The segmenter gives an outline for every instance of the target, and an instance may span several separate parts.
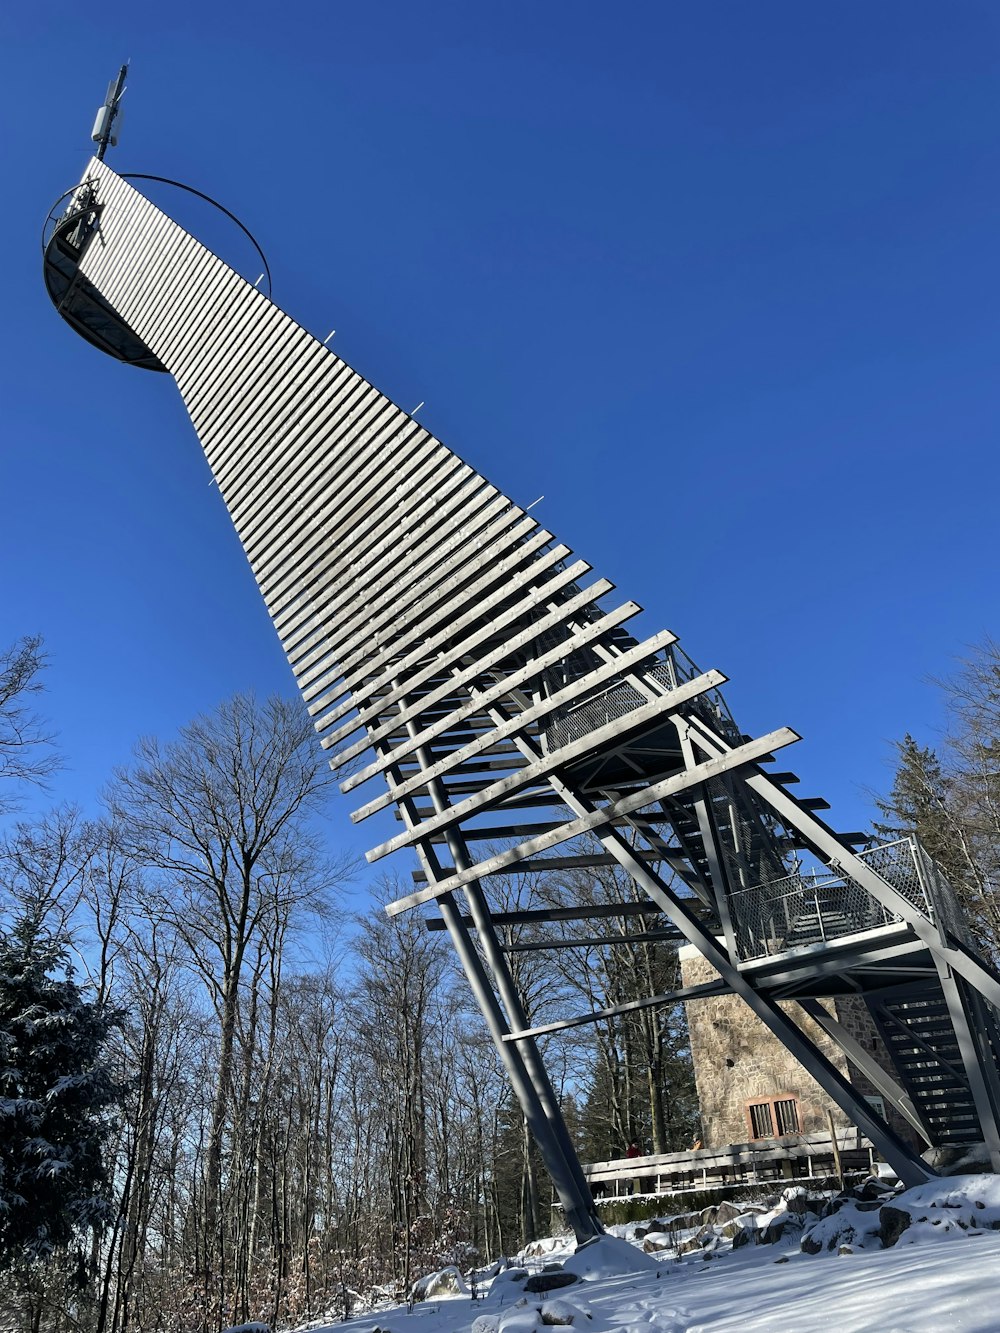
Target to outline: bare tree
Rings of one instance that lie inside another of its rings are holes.
[[[429,1114],[428,1053],[433,1031],[432,1012],[446,962],[439,940],[428,934],[421,919],[411,916],[388,918],[380,913],[358,918],[359,934],[354,946],[359,957],[354,1024],[365,1055],[373,1070],[378,1101],[372,1108],[387,1150],[386,1181],[392,1209],[392,1222],[400,1243],[397,1250],[400,1275],[404,1283],[411,1281],[415,1223],[428,1212],[429,1177],[428,1144]],[[381,886],[380,896],[386,901],[400,889],[388,881]]]
[[[111,807],[144,862],[162,877],[157,912],[174,927],[210,994],[219,1025],[218,1057],[204,1153],[203,1268],[207,1282],[216,1273],[222,1252],[221,1221],[224,1139],[233,1096],[241,1001],[245,985],[261,967],[258,945],[285,939],[287,918],[293,913],[321,909],[346,868],[323,859],[306,816],[318,808],[332,775],[321,765],[312,728],[298,705],[273,698],[262,704],[240,695],[183,728],[177,741],[165,745],[152,738],[139,742],[135,766],[118,774],[109,798]]]
[[[40,676],[46,661],[40,636],[26,636],[0,654],[0,783],[0,813],[15,808],[17,801],[8,784],[14,781],[44,786],[47,779],[59,765],[59,758],[52,748],[52,738],[43,721],[31,706],[32,697],[44,689]]]
[[[647,1142],[653,1152],[663,1152],[683,1146],[692,1131],[695,1104],[692,1072],[683,1007],[675,1003],[616,1014],[593,1024],[592,1033],[596,1063],[584,1118],[590,1153],[621,1152],[630,1141]],[[634,919],[623,914],[588,922],[586,930],[593,942],[559,952],[554,961],[568,987],[579,992],[592,1011],[624,1005],[651,995],[669,993],[679,986],[679,965],[674,944],[645,938],[635,939]],[[613,866],[566,873],[566,881],[574,901],[627,908],[644,896],[631,879]],[[563,929],[567,940],[579,933],[576,926]],[[551,895],[555,880],[549,880],[545,891]],[[560,901],[561,890],[556,888],[553,901]]]
[[[95,851],[95,831],[72,806],[62,806],[37,819],[19,821],[0,843],[0,922],[11,912],[30,916],[39,923],[44,922],[58,933],[69,927],[85,889],[88,870]]]

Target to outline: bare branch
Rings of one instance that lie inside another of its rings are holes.
[[[53,748],[54,740],[43,719],[30,707],[30,698],[44,688],[40,675],[46,663],[40,636],[26,636],[0,654],[0,812],[8,812],[17,806],[17,795],[9,788],[8,783],[28,783],[45,788],[48,779],[60,766],[60,758]]]

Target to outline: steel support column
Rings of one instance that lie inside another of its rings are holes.
[[[464,885],[470,915],[502,1001],[501,1008],[462,916],[449,893],[438,900],[449,905],[442,913],[474,994],[487,1021],[495,1046],[508,1072],[521,1109],[577,1241],[582,1244],[604,1232],[557,1099],[533,1039],[515,1045],[504,1039],[529,1026],[477,882]],[[457,868],[464,869],[472,864],[460,832],[449,828],[445,839]],[[440,869],[431,844],[419,845],[428,878],[440,878]],[[430,779],[427,788],[436,811],[445,809],[449,800],[438,779]],[[430,769],[434,757],[421,746],[416,752],[420,763]],[[417,736],[416,724],[412,720],[406,724],[410,736]],[[513,1049],[517,1058],[509,1058]]]
[[[966,989],[947,964],[935,954],[939,979],[958,1044],[964,1070],[977,1112],[985,1143],[994,1171],[1000,1172],[1000,1129],[998,1125],[997,1082],[995,1066],[991,1058],[987,1061],[970,1021]],[[992,1068],[994,1077],[990,1079],[987,1072],[988,1066]]]
[[[928,1131],[907,1093],[834,1016],[829,1013],[820,1001],[806,997],[798,998],[798,1005],[809,1017],[826,1031],[841,1048],[847,1057],[873,1085],[881,1096],[929,1143]]]

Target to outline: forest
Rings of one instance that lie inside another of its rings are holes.
[[[365,910],[346,909],[362,872],[335,850],[334,775],[323,763],[308,720],[297,703],[238,695],[167,739],[140,739],[130,764],[109,778],[98,819],[36,799],[60,761],[40,700],[46,660],[40,639],[24,638],[0,656],[0,1215],[1,1319],[11,1330],[215,1330],[253,1318],[285,1325],[327,1311],[344,1314],[381,1291],[404,1299],[420,1274],[451,1263],[468,1270],[561,1226],[551,1193],[491,1042],[442,933],[429,931],[419,913],[388,918],[380,907],[406,887],[386,878],[355,893]],[[878,836],[916,832],[947,873],[966,906],[979,945],[995,959],[1000,924],[1000,647],[987,641],[940,684],[949,725],[938,748],[900,739],[891,790],[876,800]],[[619,1156],[633,1139],[652,1152],[688,1147],[698,1129],[683,1009],[665,1005],[573,1029],[543,1049],[582,1161]],[[530,1021],[607,1006],[677,987],[676,954],[662,941],[622,944],[623,918],[601,917],[605,939],[540,955],[517,949],[529,940],[509,926],[504,940]],[[491,883],[494,905],[628,900],[635,888],[611,870]]]
[[[97,819],[65,805],[26,817],[23,798],[43,786],[59,762],[41,702],[45,660],[41,641],[26,637],[0,657],[0,1110],[5,1130],[0,1156],[0,1321],[15,1330],[217,1330],[252,1318],[285,1324],[328,1311],[344,1313],[381,1290],[403,1298],[421,1273],[452,1263],[468,1269],[561,1227],[550,1189],[493,1046],[443,933],[428,931],[419,913],[389,919],[380,907],[406,889],[393,881],[361,882],[361,869],[336,852],[334,781],[299,703],[236,696],[167,739],[141,738],[130,764],[109,778]],[[688,1147],[698,1129],[683,1009],[649,1008],[582,1028],[542,1048],[582,1161],[620,1156],[633,1139],[653,1152]],[[604,917],[606,941],[540,955],[517,951],[526,927],[505,928],[515,979],[532,1023],[677,988],[675,951],[661,942],[622,945],[623,918]],[[490,885],[494,903],[508,907],[573,898],[611,903],[636,896],[632,884],[610,869],[598,878],[507,878]],[[350,888],[365,910],[347,911]]]

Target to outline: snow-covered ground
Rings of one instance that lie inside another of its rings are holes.
[[[788,1204],[750,1218],[750,1229],[760,1232],[777,1218],[781,1235],[775,1243],[745,1244],[733,1250],[731,1241],[698,1228],[673,1229],[673,1241],[690,1240],[701,1233],[705,1244],[678,1258],[674,1246],[649,1255],[640,1247],[660,1244],[660,1236],[637,1235],[634,1223],[574,1254],[570,1242],[553,1240],[528,1248],[537,1252],[512,1260],[513,1268],[478,1286],[476,1299],[466,1290],[406,1306],[355,1315],[348,1323],[311,1324],[311,1333],[548,1333],[553,1325],[597,1333],[800,1333],[827,1329],[850,1333],[1000,1333],[1000,1229],[1000,1176],[955,1176],[888,1199],[888,1213],[878,1199],[848,1203],[820,1222],[812,1212],[801,1213],[803,1191],[789,1191]],[[547,1292],[525,1289],[550,1280],[566,1283]],[[802,1252],[803,1235],[819,1253]]]

